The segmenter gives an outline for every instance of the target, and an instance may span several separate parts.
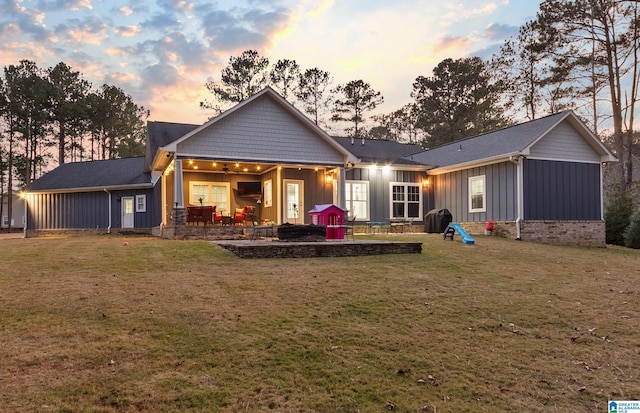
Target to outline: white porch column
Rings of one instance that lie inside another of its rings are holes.
[[[183,178],[182,159],[174,159],[174,203],[176,208],[184,208],[183,183]]]
[[[344,210],[346,207],[345,191],[346,183],[345,174],[345,169],[343,166],[338,168],[337,179],[338,188],[337,189],[337,205]]]

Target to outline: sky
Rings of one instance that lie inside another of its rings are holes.
[[[331,74],[335,85],[361,79],[384,96],[384,103],[376,109],[376,113],[389,113],[412,101],[410,95],[413,83],[418,76],[431,76],[433,68],[444,59],[477,56],[488,58],[527,21],[534,18],[540,4],[538,0],[201,0],[0,0],[0,63],[4,67],[26,59],[35,61],[40,68],[49,68],[62,61],[78,72],[96,88],[106,83],[120,87],[140,105],[152,111],[149,120],[201,124],[214,114],[200,109],[199,102],[212,97],[205,87],[207,80],[219,81],[221,71],[231,58],[247,50],[256,50],[273,64],[280,59],[296,60],[302,70],[316,67]]]

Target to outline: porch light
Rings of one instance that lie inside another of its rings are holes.
[[[26,200],[27,194],[26,192],[22,192],[22,190],[19,194],[19,198],[24,200],[25,198]]]
[[[369,170],[373,172],[374,171],[377,169],[377,165],[376,164],[372,164],[368,166]]]
[[[212,165],[214,168],[217,167],[217,163],[215,162],[213,162]]]
[[[326,184],[331,184],[333,181],[333,176],[331,174],[327,174],[329,175],[326,175],[325,180]]]
[[[423,187],[428,187],[430,183],[428,178],[425,178],[422,182]]]
[[[385,172],[389,172],[391,168],[390,165],[386,165],[383,167],[383,171]]]
[[[318,172],[319,168],[317,167],[315,167],[314,170],[316,172]]]
[[[238,168],[239,168],[240,164],[239,163],[235,163],[235,167]]]
[[[257,171],[260,171],[261,170],[261,166],[259,165],[256,167]]]
[[[248,168],[246,166],[243,170],[244,172],[248,172]]]

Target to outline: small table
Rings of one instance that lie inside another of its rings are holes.
[[[233,224],[233,218],[234,217],[230,216],[223,215],[221,221],[222,225],[225,226],[229,226]]]

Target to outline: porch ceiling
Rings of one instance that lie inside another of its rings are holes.
[[[321,165],[293,164],[279,163],[230,161],[224,160],[193,159],[183,158],[182,161],[182,167],[184,172],[191,171],[220,173],[256,175],[264,173],[276,168],[288,168],[309,169],[319,171],[321,170],[334,169],[336,165]]]

